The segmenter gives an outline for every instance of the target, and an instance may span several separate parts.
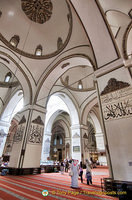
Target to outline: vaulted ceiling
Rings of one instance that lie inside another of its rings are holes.
[[[10,71],[14,77],[11,81],[15,81],[19,80],[19,89],[23,89],[25,95],[30,95],[30,104],[32,96],[34,98],[37,90],[39,90],[45,80],[45,95],[46,95],[55,84],[64,87],[68,87],[68,90],[75,94],[76,94],[79,80],[83,78],[83,88],[87,90],[82,90],[86,95],[79,96],[79,98],[85,98],[88,93],[86,93],[88,88],[93,88],[94,92],[93,77],[94,69],[96,69],[97,65],[103,65],[101,56],[104,52],[100,53],[101,49],[97,49],[95,43],[99,43],[103,45],[103,36],[102,39],[99,31],[93,32],[91,30],[92,24],[96,22],[99,26],[103,21],[99,21],[97,12],[95,8],[91,11],[93,14],[91,18],[91,13],[85,11],[90,2],[86,1],[77,1],[81,5],[78,9],[74,0],[12,0],[0,0],[0,7],[0,69],[1,73],[0,82],[4,82],[4,78],[7,72]],[[132,0],[96,0],[99,11],[106,21],[104,28],[110,29],[111,36],[113,37],[115,42],[118,47],[119,53],[122,57],[131,57],[132,51]],[[3,90],[3,86],[1,84],[1,105],[7,104],[5,98],[9,91],[9,87]],[[42,51],[41,54],[37,55],[36,51],[39,46]],[[16,46],[12,45],[13,38],[17,42]],[[91,32],[96,39],[96,41],[91,38]],[[69,77],[69,82],[66,82],[66,77]],[[87,28],[85,25],[88,22],[90,24]],[[40,95],[39,98],[44,98],[45,96]],[[88,79],[84,79],[85,75],[87,75]],[[68,83],[72,88],[65,84]],[[85,20],[81,15],[85,16]],[[4,65],[6,69],[2,69]],[[53,70],[53,74],[49,75]],[[48,81],[46,81],[48,76],[49,77]]]

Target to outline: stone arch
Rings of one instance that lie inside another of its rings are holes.
[[[23,90],[18,90],[12,97],[5,108],[1,116],[0,123],[0,131],[3,131],[5,133],[4,136],[3,140],[0,146],[0,156],[1,156],[3,151],[6,140],[7,137],[10,124],[11,121],[13,116],[13,112],[18,103],[23,97],[23,93],[22,92],[20,96],[19,93]]]
[[[21,61],[20,57],[15,54],[15,53],[8,49],[4,47],[1,47],[0,56],[1,54],[3,58],[4,56],[5,62],[3,64],[12,72],[19,82],[22,88],[24,97],[24,104],[26,105],[31,103],[33,95],[32,88],[35,87],[35,81],[32,76],[26,65]]]
[[[90,59],[90,58],[83,54],[84,55],[78,54],[73,54],[69,56],[66,56],[55,62],[53,64],[50,70],[50,73],[46,74],[43,75],[40,80],[38,90],[36,94],[35,101],[36,104],[46,107],[47,101],[51,92],[52,89],[57,80],[69,69],[73,67],[82,65],[93,67],[93,65]],[[45,91],[45,93],[42,92]],[[65,66],[67,67],[62,67]]]
[[[55,106],[51,113],[47,114],[47,116],[45,122],[44,136],[43,143],[42,151],[41,160],[43,160],[49,156],[50,149],[50,145],[52,133],[52,127],[56,119],[58,119],[57,116],[58,116],[62,113],[64,113],[68,114],[70,118],[70,122],[66,121],[66,119],[63,119],[61,122],[64,127],[65,127],[65,131],[67,139],[66,144],[69,143],[67,144],[71,145],[72,133],[70,133],[70,127],[75,125],[78,124],[79,124],[79,118],[78,113],[75,107],[75,106],[70,98],[65,94],[60,92],[56,92],[53,96],[59,96],[59,98],[63,99],[62,101],[67,105],[67,109],[66,109],[59,104],[59,107]]]
[[[100,117],[98,104],[97,97],[95,98],[89,102],[85,102],[85,106],[82,113],[81,123],[85,125],[86,125],[87,129],[85,132],[84,136],[87,135],[87,138],[83,140],[87,140],[88,138],[87,131],[88,133],[88,122],[92,124],[94,128],[95,132],[96,146],[96,150],[92,155],[98,159],[101,165],[107,165],[106,155],[105,148],[104,139],[104,135],[101,122],[101,118]],[[89,152],[87,152],[84,156],[88,157],[90,156]],[[86,147],[86,144],[85,145]]]

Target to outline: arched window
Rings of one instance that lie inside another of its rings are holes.
[[[36,47],[35,54],[35,55],[40,56],[42,55],[42,50],[43,50],[41,45],[39,45]]]
[[[64,144],[63,143],[62,137],[60,137],[60,145]]]
[[[20,40],[20,37],[18,35],[14,35],[10,40],[11,45],[15,47],[17,47]]]
[[[57,143],[57,139],[55,137],[54,139],[54,145],[58,144]]]
[[[9,82],[12,76],[11,72],[8,72],[5,77],[4,83],[5,82]]]
[[[81,89],[79,90],[83,89],[83,85],[81,79],[78,83],[78,89]]]

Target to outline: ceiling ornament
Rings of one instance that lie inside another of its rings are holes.
[[[70,7],[67,2],[67,7],[69,12],[67,16],[67,19],[69,24],[69,28],[66,39],[64,41],[64,37],[62,43],[63,41],[61,48],[57,49],[57,43],[56,46],[56,47],[54,51],[47,54],[45,54],[39,55],[39,56],[34,53],[27,52],[22,49],[17,48],[19,47],[14,47],[4,36],[4,34],[3,36],[1,32],[0,35],[0,40],[8,47],[17,53],[23,56],[34,59],[48,59],[53,57],[57,55],[65,48],[69,41],[72,33],[73,24],[72,17],[72,13]],[[25,2],[29,3],[29,0],[20,0],[24,3]],[[31,3],[34,0],[30,0]],[[57,39],[56,43],[58,40],[58,37]],[[46,53],[46,50],[44,47],[45,51]]]
[[[53,6],[51,0],[21,0],[21,3],[22,9],[29,19],[37,23],[42,24],[49,20],[52,14],[52,12]]]

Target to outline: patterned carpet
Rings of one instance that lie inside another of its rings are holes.
[[[82,184],[80,180],[78,180],[80,189],[73,189],[70,187],[71,181],[71,177],[66,173],[62,174],[58,173],[45,173],[38,175],[13,176],[9,175],[10,176],[0,176],[0,200],[19,200],[17,199],[26,200],[42,200],[40,199],[55,200],[57,199],[64,200],[108,200],[106,199],[113,200],[111,199],[115,200],[119,199],[114,197],[108,196],[103,192],[102,191],[100,186],[101,184],[101,178],[106,177],[108,177],[108,169],[97,168],[93,169],[92,168],[93,184],[94,185],[87,185],[86,182],[85,175],[85,171],[84,174],[84,180]],[[43,196],[42,193],[43,189],[44,191],[44,195],[49,195],[47,196]]]

